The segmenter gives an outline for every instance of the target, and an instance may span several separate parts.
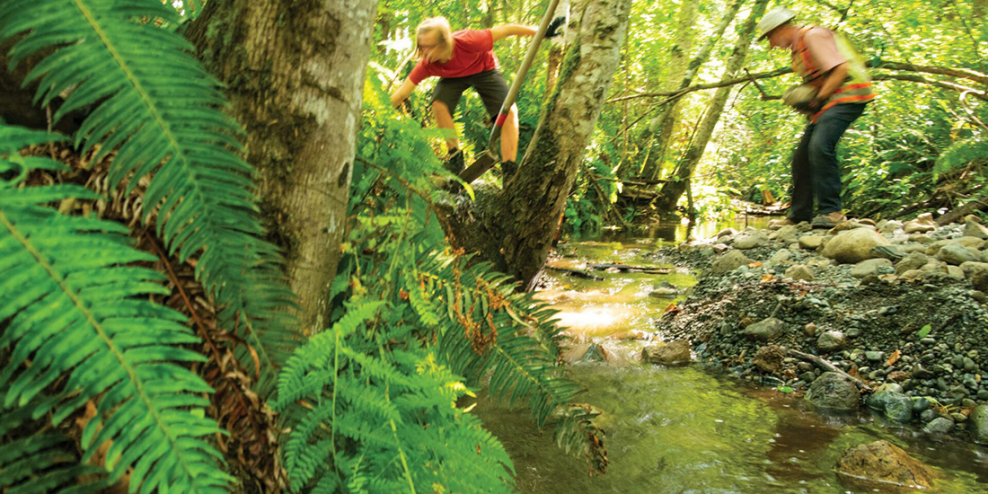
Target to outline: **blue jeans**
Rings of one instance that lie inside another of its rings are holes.
[[[814,197],[815,197],[820,215],[842,210],[841,197],[841,177],[836,152],[837,144],[846,130],[865,110],[866,103],[836,104],[820,116],[815,124],[808,125],[793,156],[792,165],[793,187],[791,209],[789,217],[793,222],[810,221],[813,216]]]

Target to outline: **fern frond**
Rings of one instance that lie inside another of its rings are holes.
[[[261,394],[273,389],[275,374],[270,372],[287,358],[297,336],[288,331],[284,309],[293,298],[282,279],[278,251],[259,237],[263,231],[258,220],[252,168],[239,157],[241,126],[218,108],[226,103],[218,84],[190,54],[194,48],[175,31],[181,20],[175,9],[160,2],[141,0],[11,0],[0,3],[0,41],[24,34],[10,50],[11,67],[38,51],[51,51],[31,70],[24,83],[38,81],[37,103],[45,106],[60,94],[69,93],[54,115],[55,121],[76,109],[91,108],[75,137],[77,145],[85,143],[84,150],[99,144],[95,159],[117,149],[109,174],[112,187],[130,175],[130,188],[143,176],[152,175],[144,200],[147,206],[144,221],[157,208],[156,230],[172,253],[182,260],[199,254],[196,274],[222,311],[218,314],[222,327],[241,329],[263,367]],[[255,370],[249,351],[241,347],[240,356],[250,372]]]
[[[37,203],[95,195],[79,187],[27,187],[15,189],[7,186],[0,197],[0,267],[6,276],[0,280],[0,321],[10,318],[0,335],[0,346],[9,347],[10,362],[0,369],[0,383],[8,386],[1,405],[8,410],[28,405],[57,380],[66,377],[62,402],[55,406],[52,422],[57,425],[90,399],[98,402],[98,413],[83,432],[84,461],[107,440],[114,441],[105,463],[113,483],[131,468],[131,487],[148,493],[157,489],[184,492],[225,492],[231,478],[215,467],[217,454],[202,438],[220,431],[213,421],[203,418],[205,401],[197,395],[212,392],[203,380],[179,364],[205,360],[202,356],[179,346],[201,342],[181,323],[182,315],[149,300],[148,295],[171,293],[159,283],[164,277],[153,270],[126,266],[134,262],[156,259],[131,247],[124,226],[99,220],[65,216]],[[0,126],[0,155],[25,166],[28,161],[17,157],[17,148],[29,140],[42,141],[42,134],[28,134]]]

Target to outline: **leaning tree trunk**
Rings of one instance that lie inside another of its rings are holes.
[[[544,264],[578,169],[584,158],[589,140],[604,103],[611,81],[619,63],[621,46],[627,30],[631,0],[595,0],[585,5],[578,33],[564,60],[555,94],[545,107],[534,135],[521,163],[519,170],[505,186],[496,218],[503,232],[499,242],[509,273],[514,275],[526,286],[534,279]]]
[[[679,98],[670,102],[660,115],[651,121],[646,132],[650,134],[654,133],[654,142],[647,154],[646,161],[640,176],[647,180],[655,180],[659,178],[679,114]],[[728,8],[720,22],[711,35],[707,37],[696,54],[680,72],[673,71],[671,81],[676,81],[670,89],[681,89],[689,87],[701,67],[709,58],[716,44],[733,21],[745,0],[735,0]]]
[[[699,0],[683,0],[679,14],[675,39],[670,49],[669,75],[660,86],[660,91],[668,91],[678,88],[680,80],[685,76],[687,70],[688,54],[692,51],[693,32],[698,13]],[[646,160],[638,176],[653,179],[658,177],[665,152],[666,144],[678,119],[679,107],[675,101],[666,105],[661,111],[660,115],[652,119],[646,131],[645,154]]]
[[[299,298],[302,328],[315,333],[325,328],[329,314],[328,293],[338,264],[358,127],[365,70],[369,57],[377,0],[362,0],[281,2],[270,0],[211,0],[187,34],[196,45],[207,68],[227,85],[233,115],[247,128],[248,161],[260,171],[259,196],[266,225],[285,252],[290,287]]]
[[[672,211],[686,188],[687,184],[702,156],[724,109],[732,88],[728,86],[717,89],[706,108],[706,112],[694,135],[693,139],[675,171],[675,180],[664,184],[655,203],[658,211]],[[751,13],[739,34],[738,41],[727,63],[722,80],[735,77],[742,66],[749,46],[752,40],[756,24],[765,12],[768,0],[757,0]]]

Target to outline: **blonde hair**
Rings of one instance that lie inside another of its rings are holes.
[[[449,23],[445,17],[435,17],[424,20],[420,23],[416,29],[416,55],[421,58],[426,57],[422,49],[419,45],[420,36],[432,32],[436,33],[436,38],[438,46],[437,50],[432,51],[426,61],[433,62],[445,62],[451,60],[453,53],[454,43]]]

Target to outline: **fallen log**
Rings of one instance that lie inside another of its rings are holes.
[[[595,275],[587,271],[577,269],[560,267],[549,265],[545,265],[545,269],[564,273],[569,275],[592,280],[597,281],[603,281],[604,278]]]
[[[618,263],[605,263],[603,264],[587,264],[587,267],[594,270],[605,270],[614,268],[624,272],[642,272],[648,274],[667,274],[671,273],[671,269],[648,266],[630,265]]]
[[[838,368],[833,364],[820,357],[790,349],[786,349],[790,355],[815,364],[826,371],[838,373],[852,380],[859,389],[869,392],[869,393],[873,391],[864,381],[849,374]]]

